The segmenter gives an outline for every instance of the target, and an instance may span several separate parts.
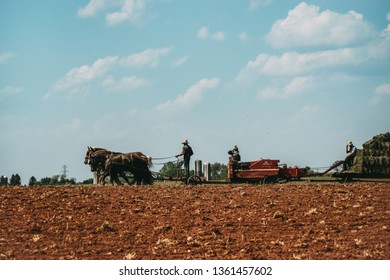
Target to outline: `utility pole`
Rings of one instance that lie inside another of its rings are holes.
[[[68,174],[67,166],[68,165],[63,165],[63,170],[62,171],[64,180],[66,177],[67,172]]]

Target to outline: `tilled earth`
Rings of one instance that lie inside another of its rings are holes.
[[[0,259],[40,259],[49,260],[74,259],[115,260],[128,259],[148,260],[165,259],[202,259],[241,260],[264,259],[277,260],[304,259],[390,259],[390,183],[362,183],[350,184],[328,183],[311,183],[276,185],[208,185],[194,186],[158,184],[151,186],[78,186],[0,187]]]

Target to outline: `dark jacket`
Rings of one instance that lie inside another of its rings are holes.
[[[191,147],[187,144],[183,145],[182,153],[183,155],[184,161],[187,161],[191,159],[189,158],[193,155],[193,151]]]

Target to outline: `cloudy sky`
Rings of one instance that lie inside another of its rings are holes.
[[[195,152],[193,160],[227,163],[227,151],[234,145],[239,145],[243,162],[263,158],[275,158],[290,165],[325,167],[344,157],[344,145],[352,139],[358,147],[375,135],[390,130],[390,2],[386,0],[307,1],[255,0],[101,0],[57,1],[1,0],[0,5],[0,175],[19,174],[26,185],[31,175],[39,179],[61,173],[63,164],[68,166],[68,176],[81,181],[91,177],[88,167],[82,163],[88,145],[124,152],[140,151],[155,158],[172,156],[180,151],[182,140],[188,139]],[[158,171],[161,166],[156,164],[154,170]]]

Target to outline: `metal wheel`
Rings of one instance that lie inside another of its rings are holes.
[[[263,181],[264,184],[276,184],[278,182],[279,178],[277,176],[271,175],[270,176],[266,176]]]
[[[190,176],[187,181],[187,184],[195,185],[203,183],[202,182],[202,181],[200,177],[198,176]]]

